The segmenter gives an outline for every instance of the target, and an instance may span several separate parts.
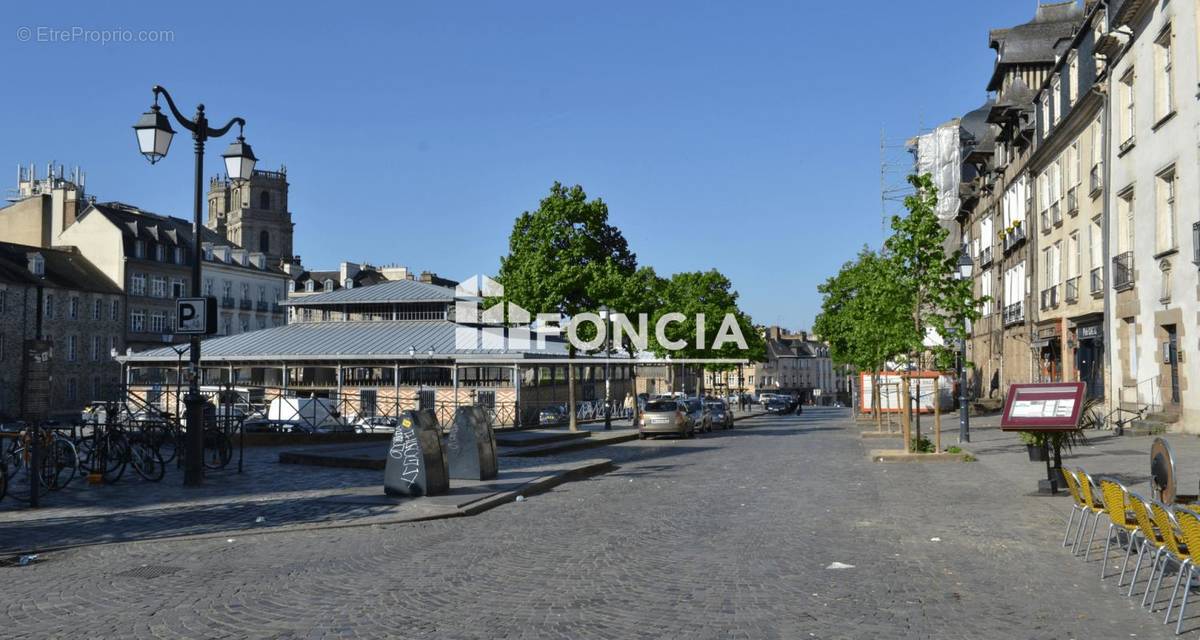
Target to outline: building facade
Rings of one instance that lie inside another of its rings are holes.
[[[1196,129],[1200,122],[1200,107],[1195,96],[1198,77],[1197,7],[1195,2],[1151,2],[1144,0],[1109,1],[1106,24],[1097,47],[1107,60],[1107,69],[1099,80],[1108,97],[1108,153],[1110,172],[1106,196],[1109,215],[1107,231],[1111,250],[1112,318],[1107,329],[1108,354],[1113,386],[1121,406],[1131,409],[1145,408],[1181,419],[1185,428],[1200,412],[1199,361],[1187,356],[1200,335],[1197,331],[1200,294],[1196,265],[1200,263],[1196,204],[1200,199],[1200,160],[1197,155]]]
[[[208,210],[205,225],[219,237],[238,247],[264,255],[268,264],[275,269],[294,260],[293,243],[294,225],[289,207],[288,187],[286,167],[281,167],[279,171],[254,170],[250,181],[233,181],[223,177],[211,177],[207,199]]]
[[[77,418],[80,411],[90,401],[108,398],[119,381],[120,367],[114,357],[125,349],[125,297],[120,289],[75,249],[54,249],[0,242],[0,420],[24,417],[31,408],[28,403],[34,394],[28,393],[24,356],[26,341],[42,339],[50,341],[49,374],[49,417]]]

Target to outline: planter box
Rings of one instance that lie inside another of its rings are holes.
[[[1026,445],[1027,449],[1027,453],[1030,461],[1037,462],[1044,462],[1048,460],[1049,456],[1049,452],[1048,447],[1046,447],[1035,445]]]

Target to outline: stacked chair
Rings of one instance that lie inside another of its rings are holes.
[[[1141,567],[1148,562],[1150,571],[1141,602],[1141,606],[1155,610],[1163,580],[1169,569],[1175,570],[1175,584],[1167,603],[1164,624],[1169,623],[1179,597],[1176,635],[1181,632],[1193,575],[1200,567],[1200,514],[1179,505],[1165,505],[1132,492],[1124,485],[1112,478],[1091,476],[1079,468],[1063,471],[1073,503],[1062,545],[1071,547],[1072,555],[1083,553],[1085,560],[1089,557],[1100,522],[1101,515],[1107,516],[1109,522],[1100,572],[1102,580],[1106,578],[1108,560],[1114,540],[1127,549],[1116,586],[1121,587],[1134,549],[1138,551],[1127,595],[1133,597]],[[1091,528],[1086,542],[1082,542],[1090,519]],[[1190,555],[1196,549],[1197,557]]]

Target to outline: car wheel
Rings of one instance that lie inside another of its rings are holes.
[[[647,435],[643,433],[639,433],[638,435],[638,439],[641,440],[645,440],[647,439]]]

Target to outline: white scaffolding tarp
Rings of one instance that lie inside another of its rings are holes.
[[[938,198],[936,212],[938,219],[944,224],[955,220],[961,206],[959,194],[962,172],[960,121],[956,119],[935,128],[932,132],[917,137],[917,175],[930,174],[938,191]]]

